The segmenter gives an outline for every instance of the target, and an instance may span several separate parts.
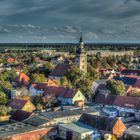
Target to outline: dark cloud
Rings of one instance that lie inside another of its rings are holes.
[[[73,42],[77,41],[80,31],[83,31],[84,33],[85,40],[90,42],[97,41],[139,41],[140,33],[140,0],[25,0],[0,0],[0,42],[5,42],[9,41],[16,42],[20,41],[21,42],[33,42],[37,41],[42,42],[46,41],[47,42],[60,42],[64,41],[69,42]]]

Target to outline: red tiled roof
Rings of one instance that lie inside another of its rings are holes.
[[[32,115],[32,113],[20,110],[16,110],[18,111],[15,111],[12,115],[10,119],[16,121],[22,121],[26,119]]]
[[[124,96],[117,96],[113,103],[113,105],[121,107],[130,108],[135,108],[139,101],[139,98],[138,97]]]
[[[116,97],[115,95],[103,94],[97,94],[96,99],[95,97],[95,102],[100,104],[107,105],[112,105]]]
[[[82,114],[82,115],[79,120],[81,122],[92,127],[97,129],[102,132],[102,131],[105,132],[110,133],[116,135],[119,139],[119,137],[123,137],[121,136],[123,135],[125,130],[126,130],[126,128],[122,121],[118,118],[112,118],[105,116],[100,116],[88,114]]]
[[[45,90],[46,89],[48,85],[45,83],[35,83],[37,84],[32,84],[32,88],[33,87],[38,90]]]
[[[50,76],[60,76],[60,77],[65,75],[70,67],[70,65],[66,64],[58,64],[55,68],[50,74]]]
[[[22,109],[24,106],[28,101],[26,100],[16,99],[12,99],[9,104],[10,107],[18,110]]]
[[[133,78],[138,78],[138,76],[131,74],[126,77]]]
[[[43,93],[46,94],[52,94],[56,96],[57,97],[71,98],[73,98],[77,92],[78,91],[74,89],[70,89],[66,87],[62,87],[48,86],[45,92]]]
[[[28,132],[23,132],[25,133],[21,132],[21,134],[19,131],[19,134],[11,135],[12,136],[6,139],[11,140],[39,140],[43,139],[46,135],[56,130],[55,129],[54,127],[48,127],[46,128],[38,128],[37,130],[33,130]]]
[[[46,86],[57,86],[56,82],[54,80],[48,79],[48,81],[43,83],[40,83],[32,84],[32,88],[33,87],[38,90],[44,90],[48,87]]]

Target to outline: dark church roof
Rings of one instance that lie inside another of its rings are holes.
[[[132,86],[136,83],[137,79],[138,78],[128,77],[129,76],[123,77],[116,76],[115,75],[114,80],[118,80],[122,81],[125,85],[129,85]]]
[[[70,67],[70,65],[68,64],[58,64],[50,74],[49,76],[56,76],[61,77],[65,75],[68,71],[68,70]]]

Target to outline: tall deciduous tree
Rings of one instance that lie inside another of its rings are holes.
[[[96,69],[90,66],[88,68],[89,75],[93,81],[98,80],[99,80],[100,74]]]
[[[117,95],[121,95],[119,96],[125,95],[126,91],[126,90],[125,86],[123,82],[118,80],[119,81],[116,81],[112,79],[110,80],[108,80],[107,83],[107,87],[111,92],[112,94]]]
[[[47,81],[46,77],[42,74],[35,74],[37,73],[31,75],[31,82],[34,83],[46,82]]]

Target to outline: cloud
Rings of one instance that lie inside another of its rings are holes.
[[[76,41],[79,35],[79,32],[82,31],[84,32],[86,40],[89,41],[101,41],[105,40],[108,41],[112,40],[116,41],[121,40],[130,41],[139,40],[140,32],[140,0],[103,0],[58,0],[30,0],[26,1],[20,0],[0,0],[0,37],[9,40],[13,40],[18,41],[19,36],[22,35],[25,40],[29,41],[29,39],[34,42],[34,38],[41,41],[43,40],[58,41]],[[35,37],[31,37],[30,35],[34,35]]]

